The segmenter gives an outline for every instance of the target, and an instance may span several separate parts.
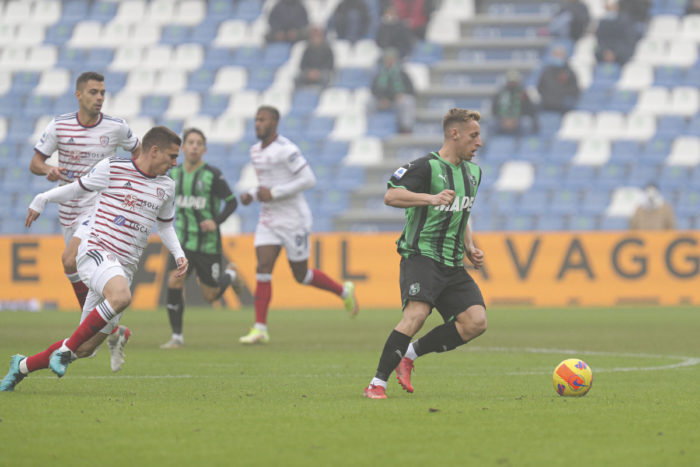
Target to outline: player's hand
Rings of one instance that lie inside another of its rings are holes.
[[[263,186],[259,186],[257,191],[257,195],[258,199],[262,202],[266,202],[272,200],[272,196],[271,191],[269,188]]]
[[[178,277],[182,277],[186,274],[188,267],[188,261],[185,257],[181,257],[176,260],[177,265],[177,269],[175,273],[175,277],[180,278]]]
[[[28,229],[34,221],[40,216],[40,213],[32,209],[28,209],[27,218],[26,216],[25,225]]]
[[[217,226],[216,222],[211,219],[206,219],[199,223],[200,229],[204,232],[209,232],[217,230]]]
[[[240,200],[243,205],[248,205],[253,202],[253,197],[251,194],[247,193],[243,193],[240,197]]]
[[[69,182],[73,181],[65,175],[67,169],[60,167],[51,167],[49,171],[46,173],[46,177],[49,181],[53,182],[59,180]]]
[[[441,192],[434,195],[432,195],[431,204],[433,206],[437,206],[451,204],[455,197],[455,191],[453,190],[446,189]]]
[[[475,269],[480,269],[484,264],[484,252],[474,246],[470,246],[466,251],[467,257],[473,265]]]

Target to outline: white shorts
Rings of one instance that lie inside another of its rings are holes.
[[[62,227],[64,241],[67,246],[73,237],[77,237],[81,239],[81,242],[86,239],[89,232],[88,230],[88,226],[90,218],[90,214],[85,214],[80,217],[69,227]]]
[[[305,229],[298,229],[272,228],[262,223],[258,222],[255,233],[254,244],[255,247],[266,245],[279,245],[284,246],[289,261],[295,262],[307,260],[310,253],[310,232]]]
[[[81,242],[78,252],[77,259],[77,267],[81,280],[88,286],[89,290],[81,316],[81,323],[94,308],[105,300],[103,293],[103,289],[109,280],[116,276],[120,276],[125,277],[130,285],[132,282],[134,271],[133,269],[122,266],[117,257],[112,253],[105,250],[97,249],[87,249],[86,242]],[[108,334],[118,325],[121,314],[119,312],[100,332]]]

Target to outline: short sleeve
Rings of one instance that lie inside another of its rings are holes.
[[[158,220],[165,222],[168,222],[173,220],[175,216],[176,207],[175,206],[175,184],[173,181],[169,186],[167,190],[167,197],[165,201],[160,208],[157,215]]]
[[[88,191],[101,191],[109,186],[110,178],[110,164],[109,159],[103,159],[96,164],[87,174],[79,178],[78,181],[82,188]]]
[[[136,149],[139,143],[139,139],[133,133],[128,124],[124,121],[120,127],[119,142],[119,146],[125,150],[131,152]]]
[[[220,199],[226,200],[233,194],[228,183],[221,172],[217,170],[213,171],[214,175],[213,190],[214,194]]]
[[[285,153],[283,163],[287,166],[290,171],[295,174],[297,173],[308,164],[306,160],[302,154],[299,148],[295,145],[291,145],[288,151]]]
[[[42,135],[40,139],[34,147],[35,150],[46,157],[50,157],[58,148],[58,141],[56,133],[56,122],[54,118],[47,126]]]
[[[422,193],[427,193],[428,191],[430,176],[430,165],[427,157],[410,162],[398,168],[391,176],[387,184],[387,188],[403,188],[413,192]]]

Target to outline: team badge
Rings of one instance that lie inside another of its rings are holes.
[[[420,291],[420,283],[417,282],[412,284],[409,287],[409,295],[413,296],[417,295]]]
[[[162,200],[164,199],[166,195],[164,190],[162,188],[158,187],[156,191],[157,198]]]
[[[109,137],[107,136],[102,136],[101,135],[100,140],[101,145],[106,147],[109,143]]]

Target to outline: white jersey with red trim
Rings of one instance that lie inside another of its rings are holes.
[[[97,163],[88,174],[78,179],[79,186],[88,191],[94,191],[98,194],[88,226],[87,248],[101,248],[113,252],[124,266],[136,267],[157,221],[172,222],[175,215],[175,181],[166,175],[151,176],[140,171],[134,160],[112,157]]]
[[[106,115],[100,114],[99,120],[92,126],[85,126],[80,123],[77,112],[72,112],[55,117],[49,124],[34,149],[47,158],[58,149],[58,166],[67,170],[65,175],[72,180],[87,174],[96,163],[104,159],[115,155],[118,147],[130,152],[138,147],[139,141],[124,120]],[[89,213],[94,203],[94,197],[89,196],[84,198],[63,203],[59,207],[59,219],[64,229],[71,227],[76,220],[84,214]],[[61,180],[60,185],[68,183]]]
[[[293,180],[308,163],[297,146],[284,136],[279,135],[276,139],[267,146],[263,148],[260,141],[251,147],[250,152],[251,161],[255,169],[259,185],[269,188],[288,183]],[[281,227],[293,229],[300,228],[310,231],[312,220],[311,213],[302,191],[290,196],[262,203],[259,222],[273,228]]]

